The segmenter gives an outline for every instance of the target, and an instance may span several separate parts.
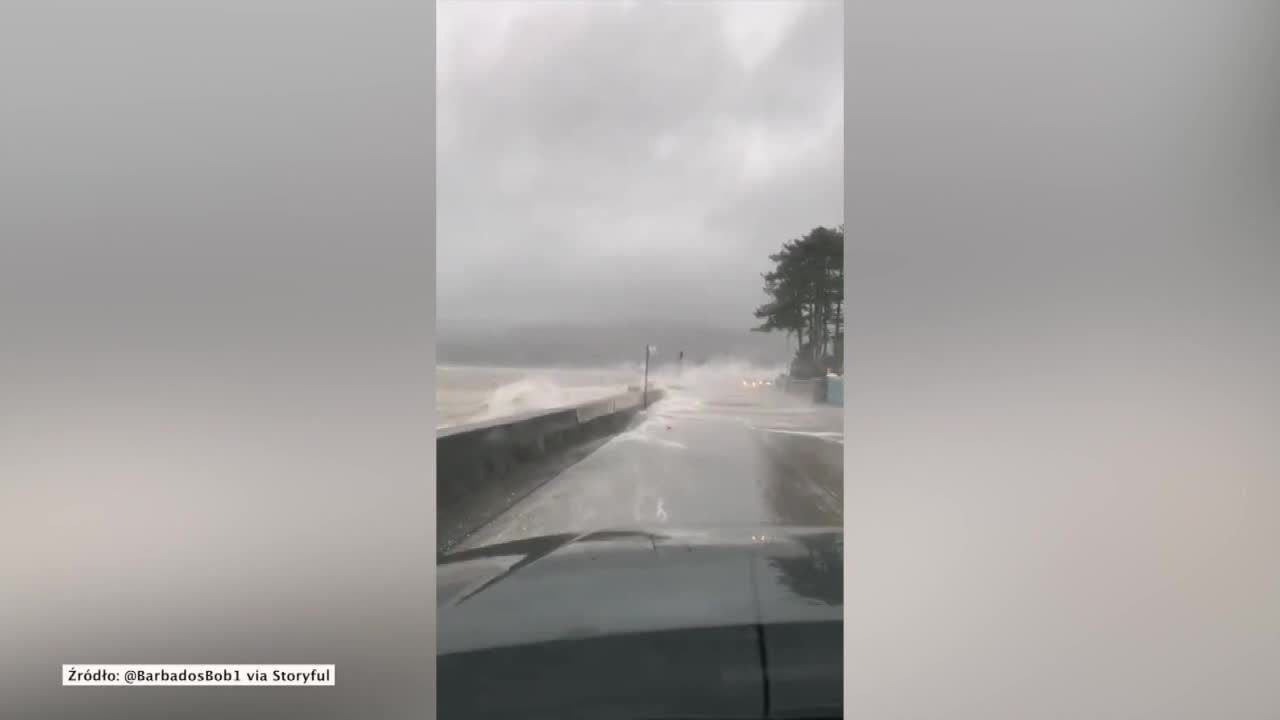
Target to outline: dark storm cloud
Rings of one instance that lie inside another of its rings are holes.
[[[752,324],[751,310],[762,301],[759,276],[776,246],[816,225],[842,222],[843,91],[841,6],[837,3],[446,3],[440,5],[438,139],[438,313],[441,326],[575,325],[650,321],[745,329]]]

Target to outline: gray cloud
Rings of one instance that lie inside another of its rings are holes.
[[[840,3],[444,3],[439,6],[438,137],[438,318],[444,332],[457,327],[578,326],[633,322],[674,323],[746,330],[752,323],[751,310],[762,301],[759,273],[768,268],[767,253],[816,225],[838,224],[842,219],[843,105],[842,9]]]

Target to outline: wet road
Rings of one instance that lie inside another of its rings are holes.
[[[767,524],[815,526],[842,524],[843,409],[816,405],[782,396],[773,389],[725,386],[696,389],[668,388],[668,397],[652,406],[635,427],[616,436],[586,458],[566,470],[499,517],[467,538],[458,549],[553,533],[640,526],[715,527]]]

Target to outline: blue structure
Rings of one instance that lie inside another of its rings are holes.
[[[832,377],[828,376],[826,384],[826,402],[832,405],[843,406],[843,377]]]

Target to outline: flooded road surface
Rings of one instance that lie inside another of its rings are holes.
[[[668,386],[666,398],[654,404],[633,428],[618,435],[587,457],[566,470],[463,542],[459,549],[553,533],[642,526],[696,528],[767,524],[817,526],[842,524],[843,409],[790,398],[769,387],[746,388],[725,384],[694,389]]]

